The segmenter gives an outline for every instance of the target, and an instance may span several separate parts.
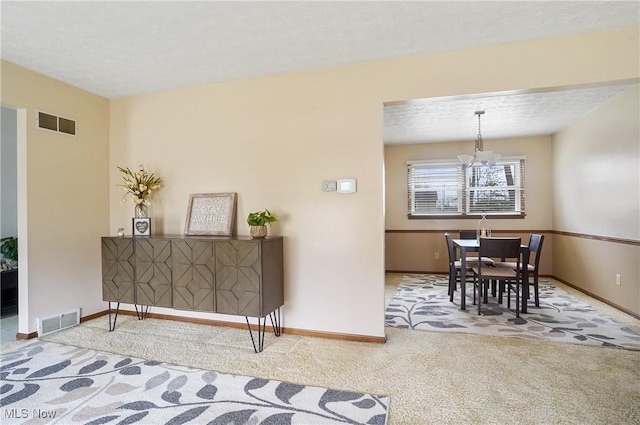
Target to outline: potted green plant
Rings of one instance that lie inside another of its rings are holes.
[[[0,239],[0,253],[4,258],[7,264],[11,267],[16,267],[18,259],[18,241],[16,237],[7,237]]]
[[[267,224],[271,225],[271,223],[278,221],[278,215],[271,213],[268,209],[264,209],[266,210],[249,213],[247,219],[247,223],[250,227],[250,235],[255,238],[263,238],[267,236]]]

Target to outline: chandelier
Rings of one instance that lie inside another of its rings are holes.
[[[475,143],[475,151],[473,156],[469,155],[459,155],[458,158],[461,164],[466,167],[470,167],[477,162],[483,165],[487,165],[492,166],[496,164],[501,155],[490,151],[484,151],[483,146],[483,141],[481,131],[481,117],[486,111],[476,111],[475,114],[478,118],[478,134]]]

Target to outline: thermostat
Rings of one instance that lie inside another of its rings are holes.
[[[355,193],[356,191],[356,179],[340,179],[338,180],[337,181],[337,192],[340,193]]]
[[[334,180],[326,180],[328,181],[323,181],[321,185],[321,190],[325,192],[333,192],[337,190],[337,182]]]

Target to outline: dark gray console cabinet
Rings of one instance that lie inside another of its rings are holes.
[[[259,239],[246,237],[165,236],[146,237],[102,237],[102,288],[104,301],[149,306],[166,307],[183,310],[209,312],[263,318],[270,315],[274,329],[279,333],[279,318],[272,314],[284,304],[283,275],[283,237],[270,237]]]

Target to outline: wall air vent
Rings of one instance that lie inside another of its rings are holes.
[[[75,120],[40,111],[36,111],[36,124],[39,129],[75,136],[76,135],[77,125]]]
[[[51,316],[44,318],[37,318],[38,330],[38,336],[42,336],[79,324],[80,310],[76,310]]]

